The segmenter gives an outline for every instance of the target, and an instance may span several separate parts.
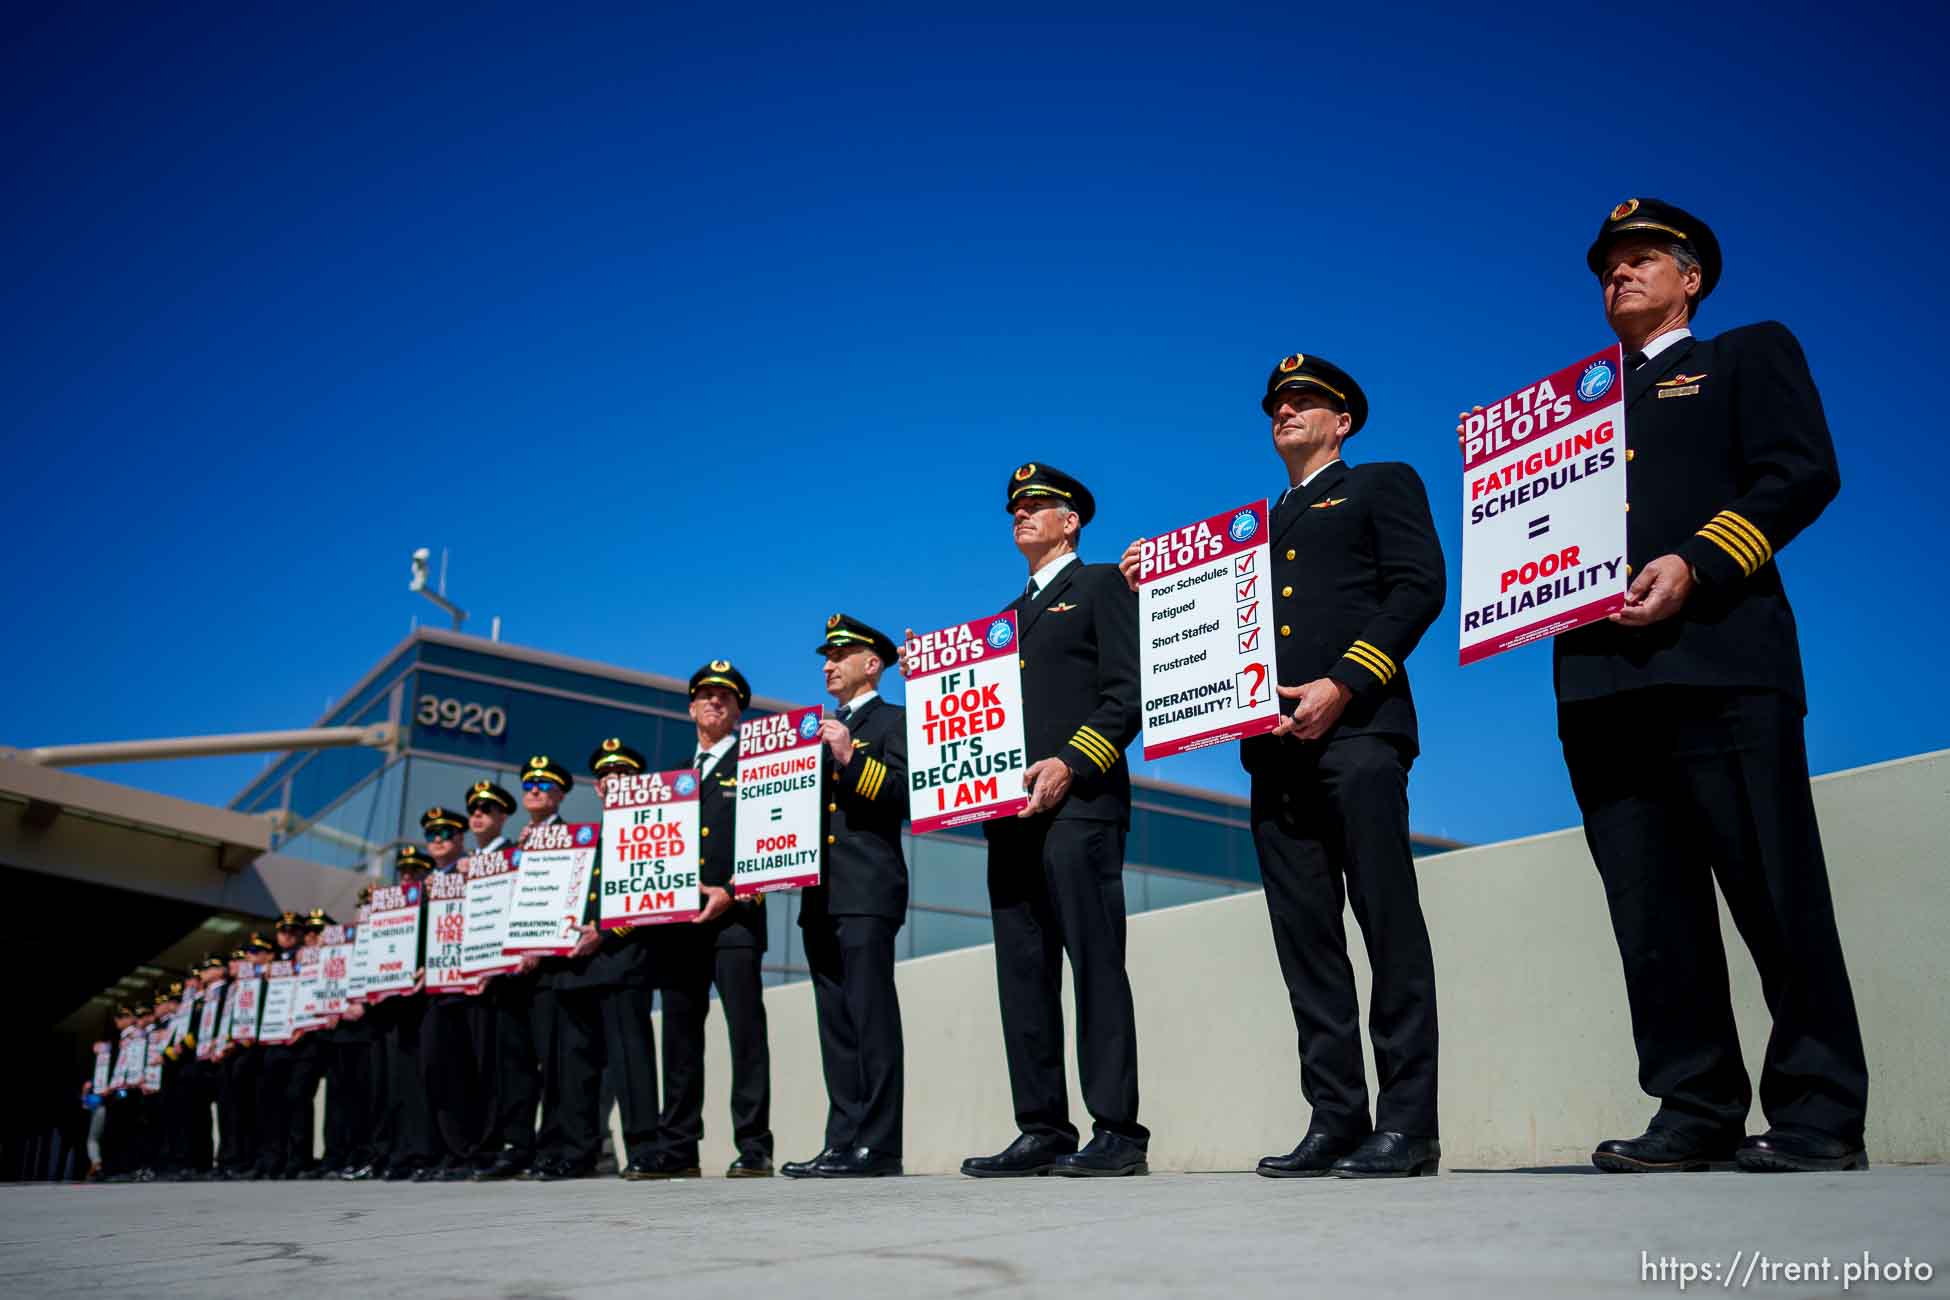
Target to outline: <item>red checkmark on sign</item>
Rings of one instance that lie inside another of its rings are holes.
[[[1242,631],[1238,633],[1238,648],[1241,653],[1249,653],[1257,650],[1260,637],[1260,630],[1256,627],[1248,631]]]
[[[1257,580],[1257,575],[1236,582],[1236,601],[1243,601],[1250,600],[1256,598]]]
[[[1257,568],[1255,563],[1257,551],[1249,551],[1239,555],[1236,560],[1234,572],[1238,576],[1255,573]]]
[[[1237,626],[1241,628],[1252,627],[1257,621],[1257,611],[1259,602],[1255,600],[1237,608]]]

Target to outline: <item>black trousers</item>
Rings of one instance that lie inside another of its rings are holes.
[[[1282,744],[1252,779],[1251,822],[1275,947],[1297,1030],[1303,1093],[1312,1110],[1307,1131],[1357,1138],[1375,1129],[1425,1137],[1437,1137],[1438,1018],[1432,950],[1420,903],[1408,825],[1407,778],[1410,761],[1393,741],[1376,736],[1350,736],[1304,745]],[[1343,922],[1343,907],[1351,903],[1373,974],[1368,1027],[1375,1053],[1378,1098],[1371,1121],[1360,1034],[1360,1010]]]
[[[314,1154],[317,1112],[316,1105],[319,1085],[324,1076],[327,1048],[322,1040],[326,1030],[312,1030],[291,1046],[292,1063],[285,1101],[287,1130],[286,1149],[287,1172],[294,1173],[314,1167],[318,1162]]]
[[[218,1063],[219,1166],[229,1174],[242,1174],[255,1166],[257,1130],[256,1112],[257,1084],[262,1049],[248,1046],[230,1048],[230,1054]]]
[[[104,1176],[131,1173],[141,1168],[144,1115],[141,1105],[142,1094],[131,1089],[108,1094],[103,1101],[107,1109],[102,1140],[102,1172]]]
[[[194,1059],[193,1055],[179,1064],[175,1096],[167,1098],[176,1111],[169,1121],[172,1134],[176,1135],[178,1143],[171,1155],[170,1163],[173,1168],[208,1172],[214,1165],[212,1107],[217,1099],[217,1068],[211,1061]]]
[[[533,976],[507,975],[494,977],[479,996],[488,1012],[477,1013],[477,1029],[487,1038],[482,1048],[492,1060],[491,1087],[484,1114],[487,1130],[482,1154],[496,1157],[505,1156],[525,1166],[533,1162],[536,1151],[537,1108],[540,1101],[540,1079],[530,1016],[536,987]]]
[[[806,917],[802,914],[803,943],[812,975],[824,1077],[829,1100],[824,1146],[842,1150],[862,1147],[897,1156],[903,1151],[904,1053],[900,1011],[894,975],[896,937],[901,924],[898,919],[859,915]]]
[[[296,1053],[290,1044],[261,1046],[255,1049],[259,1056],[256,1093],[255,1130],[256,1143],[255,1164],[261,1174],[281,1176],[290,1161],[291,1142],[288,1102]]]
[[[191,1128],[196,1101],[195,1062],[189,1058],[164,1063],[160,1099],[161,1121],[159,1168],[174,1172],[192,1169]]]
[[[364,1018],[358,1021],[343,1022],[336,1031],[327,1072],[327,1166],[343,1169],[357,1169],[375,1163],[374,1137],[378,1111],[376,1104],[378,1045]]]
[[[712,986],[717,989],[727,1025],[732,1068],[731,1107],[734,1140],[741,1155],[772,1157],[775,1142],[769,1124],[770,1082],[769,1038],[762,993],[761,952],[756,947],[716,948],[711,932],[694,933],[673,928],[658,937],[657,988],[662,997],[664,1028],[663,1063],[664,1104],[656,1141],[659,1148],[694,1162],[703,1133],[704,1036]]]
[[[490,1094],[477,1051],[476,996],[445,994],[428,997],[422,1028],[418,1061],[420,1081],[426,1095],[440,1162],[449,1167],[478,1168],[487,1131],[486,1110]]]
[[[1770,1125],[1808,1129],[1855,1143],[1863,1134],[1869,1082],[1860,1031],[1838,932],[1808,775],[1800,705],[1778,692],[1671,687],[1560,707],[1560,735],[1590,848],[1604,886],[1623,966],[1643,1089],[1661,1102],[1653,1125],[1707,1138],[1741,1135],[1753,1095],[1738,1044],[1714,890],[1715,880],[1758,970],[1773,1026],[1764,1057],[1759,1098]]]
[[[1062,959],[1067,952],[1073,970],[1081,1090],[1096,1132],[1110,1132],[1144,1145],[1150,1134],[1138,1121],[1137,1043],[1133,1000],[1125,965],[1126,923],[1122,875],[1125,828],[1113,822],[1037,818],[1026,822],[989,822],[988,883],[993,918],[999,1001],[1010,1082],[1018,1126],[1024,1134],[1077,1138],[1077,1130],[1069,1120],[1061,997]]]
[[[418,1064],[426,1002],[425,996],[414,995],[388,999],[373,1010],[378,1013],[380,1086],[384,1101],[375,1138],[378,1162],[388,1169],[401,1168],[417,1170],[437,1161],[436,1139]]]
[[[605,1072],[613,1076],[629,1159],[647,1158],[655,1152],[659,1120],[655,1041],[651,1022],[652,996],[648,987],[608,987],[596,989],[559,989],[555,991],[551,1057],[543,1062],[544,1108],[554,1107],[560,1120],[554,1129],[559,1145],[550,1157],[580,1169],[596,1165],[606,1135],[607,1111],[603,1104]]]

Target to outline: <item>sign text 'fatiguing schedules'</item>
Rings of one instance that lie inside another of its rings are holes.
[[[1268,511],[1264,500],[1223,512],[1140,543],[1138,578],[1143,752],[1147,761],[1267,732],[1277,727],[1280,715],[1274,657]]]
[[[369,1003],[414,991],[419,971],[421,919],[424,906],[424,885],[415,883],[373,888],[365,922],[360,928],[359,937],[368,942],[367,965],[364,992]]]
[[[822,708],[813,706],[741,722],[734,822],[734,897],[742,898],[776,890],[802,888],[820,883],[821,859],[819,802],[823,745],[819,738]]]
[[[700,912],[699,772],[686,769],[640,774],[613,774],[605,778],[599,924],[606,930],[621,926],[690,921]]]
[[[902,649],[908,663],[906,720],[909,762],[909,804],[913,831],[918,834],[1017,814],[1028,804],[1023,780],[1027,765],[1017,615],[1013,610],[912,637]]]
[[[1467,664],[1604,618],[1622,607],[1627,586],[1625,408],[1621,347],[1616,344],[1466,417],[1464,426],[1463,535],[1459,662]]]

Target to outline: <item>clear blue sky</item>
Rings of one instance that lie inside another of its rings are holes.
[[[1781,559],[1804,633],[1813,766],[1826,771],[1950,744],[1938,649],[1945,642],[1942,219],[1950,209],[1939,9],[1918,5],[1903,23],[1837,21],[1831,8],[1740,3],[1653,14],[1601,8],[1225,7],[1022,9],[488,6],[196,6],[122,14],[73,5],[17,7],[4,58],[8,167],[0,498],[8,525],[0,743],[23,745],[305,725],[432,608],[404,591],[412,547],[452,548],[451,594],[518,643],[676,675],[728,653],[764,693],[819,699],[813,640],[836,607],[898,632],[992,612],[1023,582],[1000,503],[1007,471],[1032,458],[1081,476],[1102,503],[1086,557],[1283,486],[1256,403],[1270,363],[1294,349],[1326,355],[1364,381],[1375,411],[1349,458],[1409,460],[1430,486],[1453,577],[1459,553],[1453,415],[1610,342],[1581,253],[1605,211],[1628,195],[1665,196],[1714,223],[1728,266],[1699,330],[1779,318],[1799,333],[1825,396],[1844,472],[1841,498]],[[1481,841],[1573,824],[1542,646],[1458,670],[1454,599],[1409,665],[1424,725],[1412,796],[1417,829]],[[217,802],[259,766],[244,759],[104,768],[98,774]],[[1156,777],[1243,790],[1230,750],[1151,764]]]

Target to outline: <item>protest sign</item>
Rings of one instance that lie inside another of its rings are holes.
[[[168,1044],[169,1034],[168,1024],[153,1024],[145,1037],[144,1047],[143,1068],[139,1083],[141,1091],[152,1094],[160,1091],[162,1086],[162,1071],[164,1063],[164,1050]]]
[[[374,888],[364,924],[359,927],[361,938],[365,939],[368,947],[364,992],[369,1004],[414,991],[420,964],[421,921],[424,904],[424,886],[415,883]]]
[[[598,824],[557,822],[529,828],[516,858],[518,865],[502,952],[509,955],[568,955],[577,943],[600,836]]]
[[[512,849],[504,848],[472,855],[462,861],[461,868],[467,878],[461,972],[476,985],[490,976],[519,970],[520,958],[507,956],[503,951],[517,874]]]
[[[463,970],[465,914],[468,880],[461,870],[432,872],[426,880],[427,911],[424,967],[426,991],[442,993],[465,993],[474,990],[475,982]]]
[[[352,945],[347,975],[347,999],[351,1002],[363,1002],[367,1000],[367,992],[371,979],[371,961],[372,953],[368,923],[370,912],[369,905],[360,905],[355,912],[355,924],[349,928]]]
[[[350,981],[350,962],[355,940],[354,926],[332,925],[324,928],[321,937],[321,968],[319,990],[319,1009],[331,1025],[336,1024],[348,1005]]]
[[[700,912],[699,847],[699,774],[682,769],[644,774],[613,773],[605,778],[599,925],[603,928],[688,921]]]
[[[92,1089],[97,1095],[109,1092],[113,1061],[113,1045],[106,1041],[98,1041],[93,1044],[94,1064],[91,1082]]]
[[[1626,493],[1625,410],[1621,347],[1615,344],[1467,417],[1464,424],[1463,551],[1460,603],[1460,663],[1465,664],[1602,619],[1621,608],[1630,578],[1626,562]]]
[[[330,1022],[321,1009],[321,987],[323,972],[323,953],[319,946],[301,948],[295,960],[298,967],[297,988],[294,994],[292,1018],[294,1038],[312,1030],[324,1027]]]
[[[226,1006],[222,1037],[225,1043],[249,1044],[256,1041],[262,1008],[264,979],[262,972],[251,963],[245,963],[244,972],[232,986],[232,997]]]
[[[116,1062],[111,1078],[111,1088],[126,1088],[136,1086],[140,1081],[143,1064],[143,1048],[147,1038],[141,1029],[133,1026],[121,1032],[117,1048]]]
[[[225,1001],[226,980],[219,979],[203,989],[197,1033],[196,1056],[198,1060],[209,1060],[215,1056],[219,1047],[219,1033]]]
[[[821,859],[819,798],[823,746],[818,733],[823,710],[818,705],[749,720],[740,725],[734,834],[733,896],[742,898],[776,890],[819,884]]]
[[[289,1044],[294,1036],[293,1025],[298,986],[298,970],[295,961],[273,961],[266,967],[257,1032],[257,1042],[267,1045]]]
[[[910,638],[901,652],[910,665],[906,689],[910,816],[915,834],[1014,815],[1028,804],[1022,778],[1027,766],[1016,612],[1001,613]]]
[[[1280,714],[1274,656],[1270,545],[1265,500],[1208,517],[1141,542],[1138,575],[1143,755],[1150,760],[1269,732],[1278,725]]]

